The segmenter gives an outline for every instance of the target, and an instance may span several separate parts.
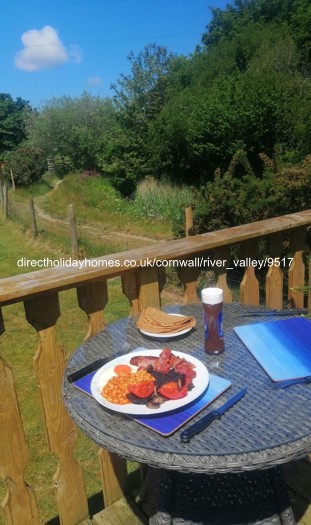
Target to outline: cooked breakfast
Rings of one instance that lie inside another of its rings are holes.
[[[163,403],[168,400],[175,400],[185,397],[193,387],[193,380],[196,376],[195,365],[186,359],[174,354],[169,348],[164,348],[158,357],[142,355],[135,356],[130,359],[129,365],[124,364],[118,365],[114,368],[114,375],[107,382],[102,390],[102,394],[110,403],[123,404],[131,403],[138,404],[145,404],[150,408],[157,408]]]

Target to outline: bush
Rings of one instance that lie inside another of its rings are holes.
[[[261,153],[260,158],[263,164],[263,172],[261,177],[255,176],[248,162],[245,152],[239,151],[234,156],[227,171],[222,174],[220,170],[216,170],[213,181],[206,184],[196,191],[195,198],[194,223],[194,233],[202,233],[253,222],[282,215],[301,211],[310,208],[311,196],[311,156],[306,157],[302,163],[289,166],[282,158],[282,153],[276,151],[275,157],[271,159],[266,155]]]
[[[22,146],[17,148],[13,151],[6,154],[4,158],[4,175],[6,180],[11,181],[11,170],[12,170],[16,186],[28,186],[33,183],[39,181],[46,170],[46,159],[42,157],[40,151],[34,148],[27,146]]]

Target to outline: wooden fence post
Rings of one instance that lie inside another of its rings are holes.
[[[33,238],[36,239],[38,235],[36,220],[35,214],[35,210],[34,205],[33,198],[30,198],[29,203],[30,213],[32,230],[33,234]]]
[[[8,216],[8,190],[7,183],[4,183],[3,188],[3,210],[4,220],[6,220]]]
[[[192,206],[188,206],[185,211],[186,215],[186,237],[192,235],[193,225],[193,210]]]
[[[55,172],[55,164],[54,159],[49,158],[47,159],[48,173],[50,174]]]
[[[1,180],[0,182],[0,203],[2,207],[3,205],[3,184]]]
[[[15,182],[14,178],[13,171],[11,168],[10,170],[11,179],[12,183],[12,188],[14,192],[15,190]]]
[[[72,254],[73,258],[78,259],[79,257],[79,253],[78,238],[76,224],[75,213],[73,204],[69,204],[68,207],[68,214],[69,230],[71,246]]]

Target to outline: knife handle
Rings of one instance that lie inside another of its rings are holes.
[[[188,443],[193,436],[197,434],[203,430],[211,423],[216,419],[220,418],[220,414],[215,410],[214,410],[210,412],[209,413],[180,434],[180,438],[182,442],[187,443]]]
[[[105,364],[109,362],[110,358],[102,358],[93,362],[79,370],[75,372],[68,374],[67,379],[69,383],[75,382],[76,381],[81,378],[98,369]]]

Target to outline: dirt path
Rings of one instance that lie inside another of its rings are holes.
[[[80,231],[84,231],[91,236],[99,236],[104,239],[108,240],[117,237],[126,240],[131,239],[148,243],[166,242],[156,239],[152,239],[149,237],[127,233],[124,233],[116,231],[106,231],[96,227],[78,224],[77,227]],[[66,227],[68,226],[68,221],[54,217],[43,210],[36,204],[35,207],[36,217],[50,222],[56,224]]]
[[[99,227],[85,225],[81,224],[77,224],[78,230],[90,236],[97,237],[101,237],[102,240],[106,240],[107,242],[111,242],[117,237],[122,243],[122,241],[126,242],[131,241],[144,244],[152,244],[160,242],[165,242],[164,240],[154,239],[145,236],[133,234],[112,230],[104,230]],[[35,205],[35,210],[37,218],[53,223],[57,225],[63,226],[67,228],[68,224],[68,220],[57,218],[41,209],[36,203]],[[58,187],[63,181],[59,179],[49,193],[56,191]]]

